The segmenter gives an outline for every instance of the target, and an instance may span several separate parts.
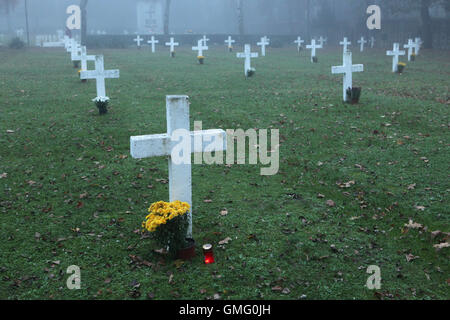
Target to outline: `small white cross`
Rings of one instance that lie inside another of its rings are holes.
[[[371,36],[370,42],[371,48],[374,48],[375,39],[374,36]]]
[[[359,40],[356,42],[360,44],[360,52],[363,52],[364,50],[364,44],[368,42],[364,39],[363,35],[360,40]]]
[[[204,45],[204,41],[205,40],[202,39],[198,40],[198,42],[197,47],[192,47],[192,50],[198,50],[198,56],[203,56],[203,50],[208,50],[208,46],[206,46]]]
[[[136,159],[163,156],[168,156],[169,176],[169,201],[180,201],[189,203],[191,209],[188,215],[189,226],[187,233],[187,238],[192,238],[192,184],[191,153],[216,152],[226,151],[226,131],[219,129],[196,131],[190,131],[189,106],[188,96],[166,96],[166,109],[167,133],[163,134],[136,136],[130,137],[130,152],[132,157]],[[173,155],[179,158],[180,148],[181,143],[184,161],[174,161]],[[178,142],[181,137],[182,142],[185,135],[189,135],[187,141],[183,143]]]
[[[232,39],[231,36],[228,36],[228,39],[223,42],[227,43],[229,49],[230,48],[231,48],[233,43],[236,41]]]
[[[71,60],[74,61],[80,61],[80,57],[81,49],[80,45],[74,40],[73,39],[71,46]]]
[[[317,45],[315,39],[312,39],[311,42],[311,44],[306,46],[307,49],[311,49],[311,60],[313,63],[313,59],[316,55],[316,49],[320,49],[324,47],[321,45]]]
[[[80,57],[81,61],[81,70],[87,70],[87,61],[95,61],[95,56],[93,55],[87,55],[87,51],[85,46],[82,46],[81,49],[81,53]]]
[[[393,45],[393,49],[392,51],[388,51],[387,50],[386,55],[391,56],[393,56],[392,71],[393,73],[397,72],[398,68],[399,56],[401,55],[405,55],[405,51],[401,50],[399,50],[399,43],[394,43]]]
[[[344,53],[343,64],[342,66],[332,66],[332,74],[343,74],[343,100],[347,102],[350,98],[346,92],[348,88],[352,89],[352,72],[363,72],[363,64],[352,65],[352,52],[348,51]]]
[[[139,36],[141,35],[137,35],[137,37],[132,41],[136,42],[138,47],[142,46],[141,45],[141,41],[145,40]]]
[[[406,49],[408,49],[408,61],[411,61],[411,57],[413,52],[413,49],[416,47],[415,44],[412,39],[408,39],[408,44],[405,44],[404,47]]]
[[[319,45],[323,47],[324,44],[327,40],[327,38],[323,38],[321,35],[319,38]]]
[[[207,35],[204,35],[202,39],[203,45],[206,46],[207,46],[207,41],[211,40],[205,36]]]
[[[301,48],[302,47],[302,43],[306,42],[305,41],[301,39],[300,35],[299,37],[293,42],[297,44],[297,48],[299,52]]]
[[[345,37],[343,38],[345,39],[338,44],[343,45],[343,53],[346,54],[344,53],[348,51],[348,46],[351,45],[351,42],[348,41],[347,37]]]
[[[107,78],[119,78],[120,75],[119,70],[104,70],[104,57],[101,55],[97,55],[95,58],[95,70],[91,70],[87,71],[85,70],[81,71],[80,78],[83,79],[96,79],[97,97],[106,97],[105,80]]]
[[[170,42],[166,42],[165,44],[166,46],[170,46],[170,53],[174,52],[174,48],[175,46],[179,46],[179,43],[178,42],[174,42],[174,38],[172,36],[170,39]]]
[[[418,55],[422,44],[422,41],[420,37],[416,37],[415,40],[415,52],[416,56]]]
[[[147,43],[150,44],[151,44],[152,49],[152,53],[155,53],[155,44],[159,43],[159,41],[154,39],[156,38],[153,36],[152,35],[151,40],[148,40]]]
[[[251,45],[249,44],[245,44],[245,51],[242,53],[237,53],[237,58],[245,58],[244,69],[245,75],[247,78],[248,73],[251,69],[251,58],[256,58],[258,57],[258,53],[252,53],[251,50]]]
[[[264,56],[266,55],[266,45],[269,45],[269,39],[265,36],[263,37],[262,37],[260,42],[257,43],[258,46],[261,46],[261,55]]]

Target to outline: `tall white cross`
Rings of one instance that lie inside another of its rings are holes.
[[[85,46],[82,46],[81,49],[81,53],[80,57],[81,63],[81,70],[87,70],[87,61],[95,61],[95,56],[93,55],[87,55],[87,51]]]
[[[422,44],[422,41],[420,37],[416,37],[415,40],[415,54],[418,55]]]
[[[251,50],[251,45],[249,44],[245,44],[245,49],[243,53],[237,53],[237,58],[245,58],[244,69],[245,75],[247,78],[248,73],[251,69],[251,58],[256,58],[258,57],[258,53],[252,53]]]
[[[230,48],[231,48],[233,43],[236,41],[232,39],[231,36],[228,36],[228,39],[223,42],[227,43],[229,49]]]
[[[174,48],[175,46],[179,46],[179,43],[175,42],[174,43],[174,39],[172,36],[170,39],[170,42],[166,42],[165,44],[166,46],[170,46],[170,53],[174,52]]]
[[[169,201],[180,201],[189,203],[191,209],[188,215],[189,226],[187,233],[187,238],[192,238],[192,214],[193,210],[192,201],[191,153],[216,152],[222,152],[226,150],[226,134],[224,130],[218,129],[195,131],[190,131],[189,106],[189,100],[188,96],[166,96],[166,109],[167,133],[151,135],[135,136],[130,137],[130,152],[132,157],[137,159],[162,156],[168,156],[169,176]],[[183,153],[182,157],[184,161],[180,161],[180,151]]]
[[[207,41],[211,40],[205,36],[207,35],[204,35],[202,39],[203,45],[206,46],[207,46]]]
[[[151,44],[152,52],[153,53],[155,53],[155,44],[159,43],[159,41],[154,39],[156,38],[153,36],[151,36],[151,40],[148,40],[147,43],[150,44]]]
[[[332,74],[343,74],[343,100],[349,102],[350,98],[347,94],[347,89],[352,87],[352,72],[363,72],[363,64],[352,65],[352,52],[348,51],[344,53],[343,64],[342,66],[332,66]]]
[[[265,36],[263,37],[262,37],[260,42],[257,43],[258,46],[261,46],[261,55],[264,56],[266,55],[266,45],[269,45],[269,39]]]
[[[375,39],[374,36],[371,36],[370,41],[369,39],[371,47],[372,48],[374,48]]]
[[[87,71],[82,69],[80,76],[81,79],[95,79],[96,81],[97,97],[106,97],[105,80],[107,78],[119,78],[120,75],[119,70],[115,69],[116,70],[104,70],[104,57],[101,55],[97,55],[95,58],[95,70],[91,70]]]
[[[411,57],[413,52],[413,50],[415,47],[415,45],[412,39],[408,39],[408,44],[405,44],[403,47],[406,49],[408,49],[408,61],[411,61]]]
[[[307,49],[311,49],[311,60],[313,63],[313,59],[316,55],[316,49],[321,49],[322,47],[322,45],[317,45],[315,39],[312,39],[311,42],[311,44],[306,46]]]
[[[297,44],[297,49],[299,52],[302,46],[302,43],[306,42],[305,41],[301,39],[300,35],[299,37],[293,42]]]
[[[138,47],[142,46],[141,45],[141,41],[145,40],[139,36],[141,35],[137,35],[137,37],[132,41],[136,42]]]
[[[401,50],[399,50],[399,43],[394,43],[393,45],[393,49],[392,51],[388,51],[387,50],[386,55],[391,56],[393,56],[392,71],[393,72],[397,72],[398,68],[399,56],[401,55],[405,55],[405,51]]]
[[[343,38],[345,39],[338,44],[343,45],[343,53],[346,54],[344,53],[348,51],[348,46],[351,45],[351,42],[348,41],[347,37],[345,37]]]
[[[356,42],[360,44],[360,52],[363,52],[364,50],[364,46],[366,42],[367,44],[367,42],[364,38],[363,36]]]
[[[327,40],[327,38],[322,38],[324,37],[320,36],[319,41],[319,45],[323,47],[324,44]]]
[[[198,40],[198,42],[197,47],[192,47],[192,50],[198,50],[198,56],[203,56],[203,50],[208,50],[208,46],[206,46],[204,45],[204,41],[205,40],[202,39]]]

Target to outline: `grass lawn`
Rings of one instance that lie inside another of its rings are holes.
[[[415,62],[408,63],[402,75],[391,73],[391,58],[382,50],[354,51],[353,64],[363,63],[365,72],[353,74],[354,85],[362,86],[361,104],[351,105],[341,103],[342,75],[331,75],[331,66],[342,64],[342,48],[318,50],[319,64],[310,64],[309,51],[298,54],[294,48],[268,49],[267,56],[251,61],[257,73],[247,81],[244,77],[243,59],[238,59],[223,46],[206,51],[205,65],[197,65],[196,53],[186,47],[178,50],[173,60],[166,49],[155,54],[143,49],[89,51],[89,54],[105,54],[105,69],[120,68],[120,79],[106,80],[107,95],[111,98],[108,115],[100,116],[91,99],[95,97],[95,81],[81,83],[67,53],[62,49],[15,51],[0,48],[0,299],[206,299],[218,294],[225,299],[449,299],[449,247],[438,250],[432,246],[445,241],[445,235],[432,236],[433,231],[449,232],[449,114],[450,56],[448,51],[421,51]],[[166,133],[165,95],[184,94],[190,96],[191,126],[195,120],[203,120],[203,129],[280,129],[280,170],[276,176],[260,176],[260,169],[267,165],[193,165],[193,233],[198,245],[196,258],[190,262],[172,261],[154,251],[158,246],[139,231],[150,203],[168,199],[168,166],[165,157],[136,160],[129,155],[130,135]],[[381,290],[370,290],[365,287],[369,264],[381,267]],[[66,268],[72,264],[81,267],[81,290],[68,290]],[[216,264],[204,265],[200,245],[211,242],[215,247]],[[405,227],[409,219],[423,227]],[[228,236],[232,239],[222,247],[217,244]]]

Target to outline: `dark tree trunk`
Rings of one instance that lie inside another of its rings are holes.
[[[238,29],[239,33],[241,36],[244,35],[245,30],[244,29],[244,22],[243,5],[243,1],[241,0],[237,0],[237,7],[238,25]]]
[[[431,22],[432,24],[431,18],[429,13],[429,9],[431,2],[430,0],[422,0],[421,3],[421,20],[422,30],[423,42],[424,48],[431,49],[433,45],[433,36]]]
[[[82,46],[86,46],[87,38],[87,8],[88,0],[81,0],[80,6],[81,14],[81,44]]]
[[[311,9],[310,0],[306,0],[306,9],[305,7],[306,15],[306,40],[311,39],[310,24],[311,26]]]
[[[166,0],[166,3],[164,15],[164,34],[167,35],[169,34],[170,15],[170,12],[171,0]]]

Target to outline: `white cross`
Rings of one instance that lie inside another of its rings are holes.
[[[322,38],[324,37],[320,36],[319,41],[319,45],[323,47],[325,41],[326,43],[327,39],[328,38]]]
[[[343,45],[343,53],[346,54],[344,53],[348,51],[348,45],[351,45],[351,42],[348,41],[347,37],[345,37],[343,38],[345,39],[338,44]]]
[[[75,46],[77,43],[75,39],[73,38],[66,38],[68,39],[66,43],[67,44],[66,49],[67,52],[70,53],[71,53],[72,49],[72,46]]]
[[[364,39],[363,35],[360,40],[359,40],[356,42],[360,44],[360,52],[363,52],[364,50],[364,44],[368,42]]]
[[[408,39],[408,44],[405,44],[404,47],[406,49],[408,49],[408,61],[411,61],[411,57],[413,52],[413,49],[416,47],[415,44],[412,39]]]
[[[211,40],[205,36],[207,35],[204,35],[202,39],[203,45],[206,46],[207,46],[207,41]]]
[[[393,49],[392,51],[388,51],[387,50],[386,55],[391,56],[393,56],[392,71],[393,72],[397,72],[398,68],[399,56],[401,55],[405,55],[405,51],[401,50],[399,50],[399,43],[394,43],[393,45]]]
[[[265,56],[266,50],[266,45],[269,45],[269,39],[265,36],[261,38],[261,41],[256,44],[259,46],[261,46],[261,55],[264,56]]]
[[[348,88],[352,88],[352,73],[355,72],[362,72],[363,70],[363,66],[362,64],[352,65],[352,52],[348,51],[344,53],[343,64],[342,66],[333,66],[331,72],[332,70],[332,74],[344,74],[343,83],[343,99],[344,101],[348,101],[350,97],[349,98],[346,92]]]
[[[228,44],[228,48],[231,48],[233,43],[236,41],[234,40],[232,40],[231,36],[228,36],[228,39],[224,41],[224,42]]]
[[[165,44],[166,46],[170,46],[170,51],[171,53],[174,52],[174,48],[175,46],[179,46],[179,43],[175,42],[174,43],[174,39],[172,36],[170,39],[170,42],[166,42]]]
[[[132,41],[136,42],[138,47],[142,46],[141,45],[141,41],[145,40],[139,36],[141,35],[137,35],[137,37]]]
[[[192,50],[198,50],[198,56],[203,56],[203,50],[208,50],[208,46],[206,46],[204,45],[204,41],[205,40],[202,39],[198,40],[198,42],[197,47],[192,47]]]
[[[422,44],[422,41],[420,37],[416,37],[415,40],[415,52],[416,56],[418,55]]]
[[[80,61],[80,57],[81,49],[80,45],[74,40],[73,39],[71,46],[71,60],[74,61]]]
[[[87,61],[95,61],[95,56],[93,55],[87,55],[87,51],[85,46],[82,46],[81,49],[80,59],[81,61],[81,70],[87,70]]]
[[[167,133],[163,134],[136,136],[130,137],[130,152],[132,157],[137,159],[162,156],[168,156],[169,176],[169,201],[180,201],[189,203],[191,209],[188,215],[189,225],[187,235],[188,238],[192,238],[192,202],[191,153],[218,152],[226,150],[226,135],[225,131],[218,129],[195,131],[190,131],[189,106],[189,100],[188,96],[166,96],[166,109]],[[180,155],[179,155],[182,150],[184,161],[179,161]],[[180,143],[182,147],[180,151]]]
[[[374,48],[375,39],[372,35],[370,41],[371,48]]]
[[[248,71],[252,70],[251,69],[251,58],[256,58],[258,57],[258,53],[252,53],[250,44],[245,44],[245,51],[242,53],[237,53],[237,58],[245,58],[244,69],[244,71],[247,78]]]
[[[151,40],[148,40],[147,43],[150,44],[151,44],[152,49],[152,53],[156,52],[155,51],[155,44],[159,43],[159,41],[154,39],[156,38],[153,36],[152,35]]]
[[[86,70],[82,70],[80,75],[80,79],[95,79],[96,81],[97,97],[106,97],[105,80],[107,78],[119,78],[120,75],[119,70],[115,69],[116,70],[104,70],[104,57],[101,55],[97,55],[95,58],[95,70],[91,70],[87,71]]]
[[[311,44],[306,46],[307,49],[311,49],[311,61],[313,61],[313,59],[316,55],[316,49],[321,49],[322,47],[322,45],[317,45],[315,39],[312,39],[311,42]]]
[[[300,38],[302,37],[298,37],[297,40],[296,40],[293,42],[297,44],[297,48],[299,52],[300,51],[302,44],[302,43],[306,42]]]

